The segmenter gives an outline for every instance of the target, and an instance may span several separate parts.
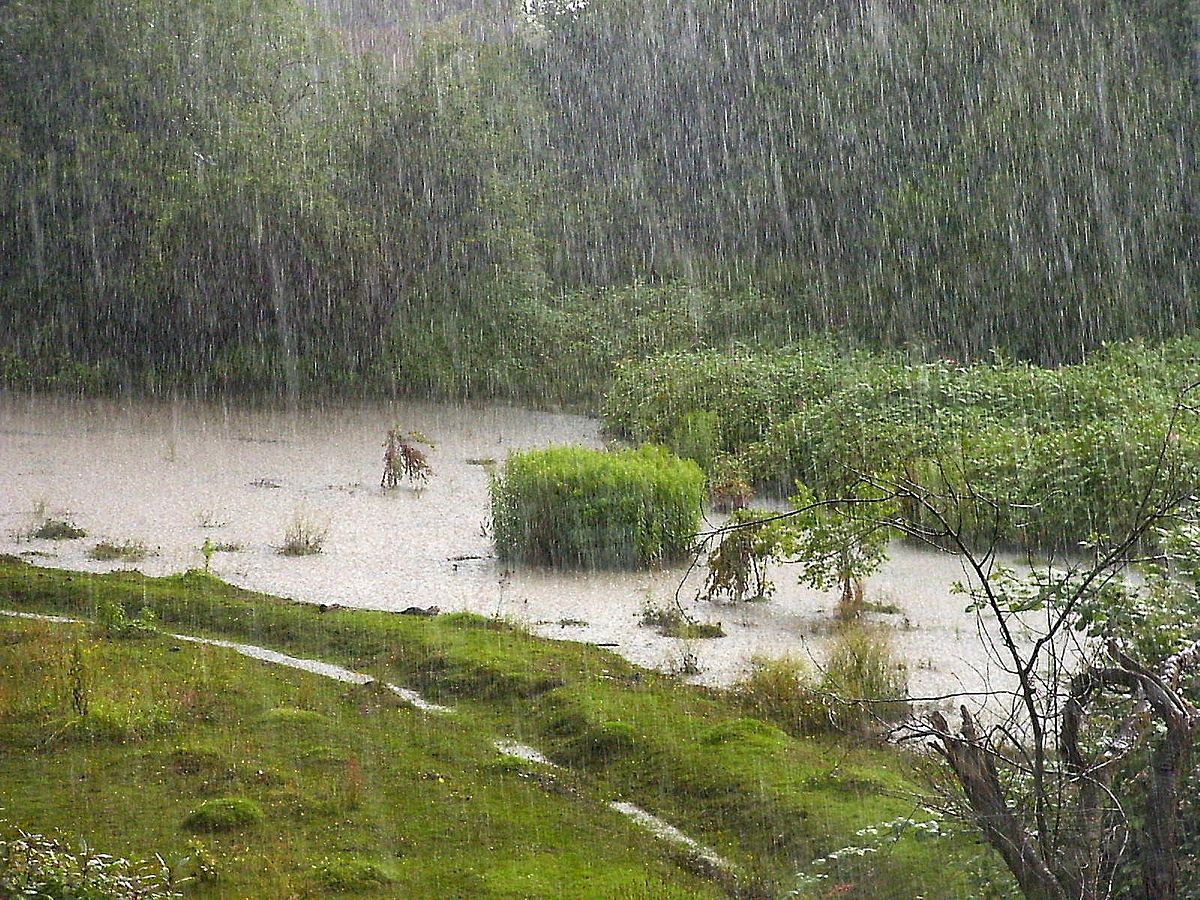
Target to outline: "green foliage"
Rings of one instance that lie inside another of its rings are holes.
[[[261,807],[254,801],[244,797],[220,797],[205,801],[185,818],[183,825],[185,829],[195,832],[222,832],[240,830],[256,826],[264,821],[265,817]]]
[[[681,560],[691,548],[701,512],[704,477],[695,463],[674,457],[661,448],[648,446],[639,449],[608,452],[572,447],[564,447],[509,454],[503,473],[491,481],[491,500],[496,546],[501,558],[539,565],[591,568],[635,568]]]
[[[750,482],[787,493],[798,480],[819,500],[855,499],[864,481],[909,487],[929,500],[929,508],[903,497],[894,511],[879,507],[876,512],[898,515],[912,525],[940,530],[939,515],[971,541],[985,544],[995,540],[1032,547],[1070,547],[1094,534],[1115,536],[1131,526],[1145,498],[1200,483],[1200,427],[1190,413],[1171,419],[1180,388],[1194,379],[1196,340],[1184,338],[1153,349],[1140,344],[1116,345],[1077,366],[1049,369],[1000,361],[967,367],[945,361],[919,362],[893,354],[838,351],[832,344],[815,343],[777,352],[668,354],[622,368],[604,407],[605,423],[612,432],[635,440],[664,441],[697,411],[717,416],[722,467],[742,472]]]

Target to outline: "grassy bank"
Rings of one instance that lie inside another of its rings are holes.
[[[790,737],[746,715],[728,699],[634,667],[612,654],[586,646],[542,640],[501,623],[464,615],[417,619],[383,613],[317,608],[245,592],[198,573],[155,580],[133,572],[96,576],[40,569],[9,557],[0,561],[0,606],[91,617],[99,604],[120,603],[131,617],[148,607],[165,628],[241,640],[338,663],[421,691],[456,708],[450,717],[431,717],[382,700],[377,694],[240,659],[226,651],[181,646],[159,636],[140,642],[102,640],[93,631],[20,623],[4,624],[4,705],[0,720],[0,781],[9,786],[6,819],[26,827],[66,829],[113,853],[183,855],[190,837],[181,824],[203,799],[243,794],[260,805],[267,820],[258,836],[236,833],[209,842],[229,887],[265,867],[238,860],[251,845],[272,847],[268,881],[310,891],[324,859],[377,866],[389,885],[363,888],[415,896],[562,896],[577,886],[577,896],[665,896],[734,890],[745,895],[772,895],[793,885],[796,872],[834,850],[861,842],[856,830],[915,812],[908,758],[894,751]],[[908,835],[872,854],[843,858],[829,868],[832,877],[870,896],[964,896],[972,891],[969,868],[979,851],[967,842],[929,843]],[[90,672],[102,673],[95,690],[134,691],[111,708],[148,703],[156,712],[115,718],[160,723],[111,733],[71,725],[62,668],[34,661],[67,654],[79,641]],[[639,835],[602,805],[613,798],[631,801],[679,826],[735,863],[740,877],[700,882],[676,853]],[[555,776],[499,756],[490,742],[504,736],[536,745],[566,769]],[[178,772],[172,754],[190,747],[216,753],[215,761],[181,764],[215,769],[207,777]],[[79,777],[99,780],[82,816],[73,801]],[[60,698],[54,708],[28,712],[36,697]],[[335,805],[349,791],[357,795],[358,810]],[[947,852],[962,864],[946,871]],[[48,676],[60,685],[36,689]]]

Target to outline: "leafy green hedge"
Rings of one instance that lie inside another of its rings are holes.
[[[491,482],[492,512],[497,551],[502,559],[567,568],[635,568],[682,559],[689,551],[698,525],[704,494],[704,475],[694,462],[683,460],[658,447],[648,446],[639,449],[607,452],[575,447],[561,447],[510,454],[502,475]]]

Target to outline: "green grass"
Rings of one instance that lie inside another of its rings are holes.
[[[204,835],[223,873],[217,894],[269,896],[333,890],[332,884],[353,883],[363,896],[701,896],[734,890],[741,896],[770,896],[786,890],[809,861],[856,842],[855,830],[913,812],[915,790],[906,753],[825,739],[798,739],[753,719],[730,697],[681,684],[590,646],[539,639],[503,623],[463,614],[423,618],[342,609],[327,612],[234,588],[200,572],[160,579],[124,572],[100,576],[36,568],[10,556],[0,559],[0,607],[91,616],[99,602],[152,610],[161,627],[249,642],[337,663],[421,690],[456,709],[449,717],[417,713],[378,688],[347,686],[249,661],[228,652],[153,638],[136,642],[103,640],[94,629],[0,620],[0,773],[9,822],[39,829],[66,828],[109,853],[185,855],[184,820],[207,799],[238,797],[260,804],[266,820],[260,828]],[[964,840],[933,845],[905,837],[886,852],[840,861],[832,874],[868,897],[963,897],[972,893],[966,865],[980,853]],[[605,806],[612,799],[629,800],[670,821],[735,863],[737,883],[697,877],[678,852],[645,836]],[[64,647],[74,640],[86,646],[85,669],[101,676],[88,711],[105,711],[125,729],[63,729],[72,710],[63,685]],[[504,736],[537,746],[566,770],[553,771],[500,756],[492,742]],[[119,702],[103,692],[118,687],[138,694]]]

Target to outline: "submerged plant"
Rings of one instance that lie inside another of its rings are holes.
[[[75,525],[67,519],[47,518],[30,533],[33,538],[52,540],[71,540],[86,537],[87,531]]]
[[[286,529],[283,543],[276,549],[279,554],[287,556],[297,556],[314,555],[322,552],[329,530],[328,524],[317,524],[301,513],[297,513]],[[210,552],[217,552],[214,544]]]
[[[407,479],[412,486],[417,487],[424,486],[433,472],[426,455],[417,445],[421,444],[432,449],[433,444],[419,431],[403,432],[398,425],[388,431],[384,444],[383,473],[381,479],[381,488],[396,488],[402,480]]]
[[[658,606],[648,599],[643,607],[640,619],[640,625],[656,628],[661,636],[688,639],[716,638],[726,636],[720,622],[702,622],[689,615],[678,606]]]
[[[137,562],[145,559],[152,554],[144,543],[128,540],[120,544],[109,541],[100,541],[88,554],[89,558],[99,561],[114,561]]]

